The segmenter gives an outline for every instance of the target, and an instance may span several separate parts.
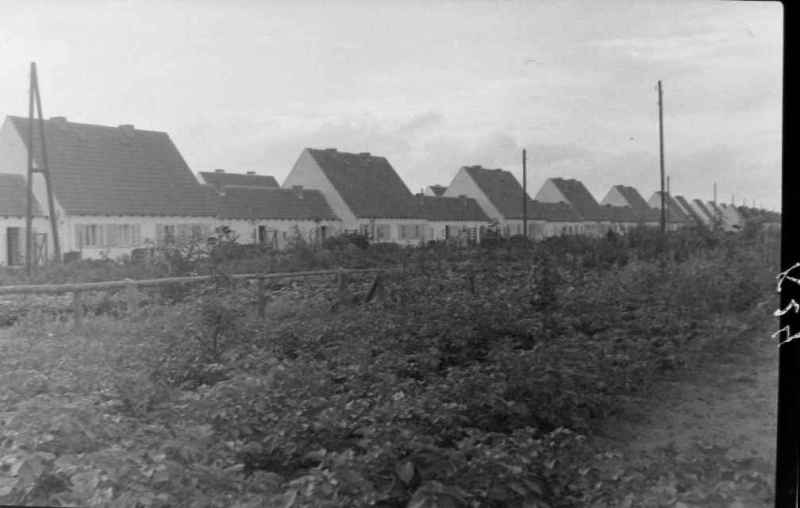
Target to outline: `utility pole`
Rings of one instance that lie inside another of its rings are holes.
[[[717,184],[715,181],[713,184],[713,201],[716,206],[717,203]]]
[[[42,173],[44,178],[47,196],[48,212],[54,249],[54,260],[58,263],[61,259],[60,245],[57,227],[57,220],[54,202],[47,154],[45,130],[38,79],[35,62],[31,62],[30,72],[29,107],[27,194],[26,221],[26,271],[29,276],[32,271],[32,254],[34,246],[32,226],[33,204],[33,179],[34,173]],[[38,120],[40,148],[41,167],[35,168],[34,149],[34,104],[38,113]]]
[[[665,191],[664,147],[663,138],[663,115],[662,92],[662,84],[660,80],[658,82],[658,96],[659,118],[659,136],[660,158],[660,186],[661,208],[661,233],[664,234],[666,230]]]
[[[527,180],[526,157],[526,151],[524,148],[522,152],[523,174],[523,191],[522,195],[523,205],[523,235],[526,240],[528,238],[527,221]]]

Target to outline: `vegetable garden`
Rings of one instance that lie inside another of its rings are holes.
[[[758,235],[689,230],[672,233],[664,240],[644,228],[628,235],[600,238],[554,238],[534,245],[518,238],[469,248],[438,245],[409,249],[337,239],[318,249],[299,242],[286,252],[261,251],[224,242],[212,253],[163,252],[143,263],[85,262],[43,270],[30,281],[55,283],[207,273],[213,276],[203,284],[160,287],[145,293],[133,317],[125,313],[125,294],[95,294],[83,300],[87,314],[80,330],[71,326],[72,301],[67,297],[27,296],[3,304],[0,337],[0,407],[3,432],[0,444],[0,502],[70,506],[305,507],[344,506],[426,507],[507,506],[532,507],[615,506],[631,480],[618,472],[586,468],[607,458],[595,439],[598,426],[636,397],[648,396],[655,383],[692,367],[700,352],[726,347],[731,335],[766,317],[772,306],[777,260]],[[381,295],[366,302],[374,277],[356,274],[348,278],[345,291],[331,278],[267,281],[263,313],[252,285],[230,277],[235,273],[339,268],[394,267],[381,277]],[[16,275],[6,273],[5,284],[24,282]]]

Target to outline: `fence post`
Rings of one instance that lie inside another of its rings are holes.
[[[344,270],[340,267],[337,273],[337,279],[338,299],[340,303],[344,303],[347,299],[347,282],[345,276]]]
[[[259,277],[257,280],[257,294],[258,316],[261,320],[265,317],[266,295],[266,282],[264,277]]]
[[[74,329],[80,329],[83,325],[83,313],[84,311],[82,297],[82,292],[78,290],[73,292],[73,301],[74,323]]]
[[[383,301],[385,296],[383,282],[380,271],[378,272],[370,289],[365,299],[365,302],[369,302],[373,300]]]
[[[127,308],[128,313],[130,317],[135,316],[138,312],[138,297],[137,290],[136,286],[133,281],[129,279],[126,286]]]

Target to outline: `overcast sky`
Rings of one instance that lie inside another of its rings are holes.
[[[769,208],[780,208],[780,174],[783,12],[780,3],[708,1],[404,1],[197,2],[5,1],[0,2],[0,114],[27,114],[27,73],[30,60],[38,63],[45,116],[64,116],[73,121],[113,125],[133,122],[138,128],[167,131],[195,172],[219,168],[234,171],[254,170],[283,180],[304,147],[331,147],[386,156],[413,192],[428,184],[447,184],[460,166],[477,164],[508,169],[521,179],[521,148],[528,148],[530,194],[534,194],[548,176],[574,177],[583,181],[599,200],[614,183],[634,185],[648,198],[658,185],[658,122],[656,81],[663,80],[666,166],[673,193],[711,200],[713,182],[718,181],[718,200],[755,200]]]

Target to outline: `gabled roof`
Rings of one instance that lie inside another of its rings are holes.
[[[575,179],[567,179],[555,177],[549,179],[558,189],[567,200],[570,205],[586,220],[603,220],[603,213],[599,204],[588,190],[583,183]]]
[[[466,166],[462,168],[471,178],[501,215],[507,219],[521,219],[523,214],[522,199],[523,192],[522,187],[516,179],[510,172],[500,169],[489,169],[477,166]]]
[[[257,187],[278,188],[279,184],[273,176],[252,174],[229,173],[218,170],[213,172],[199,172],[206,183],[212,185],[218,190],[222,190],[223,187],[231,185]]]
[[[500,169],[489,169],[478,166],[467,166],[462,169],[467,172],[476,184],[505,219],[518,220],[523,219],[522,187],[514,176],[510,172]],[[566,222],[578,222],[582,219],[567,203],[547,203],[531,199],[527,195],[527,218],[533,220],[544,220]]]
[[[683,212],[681,207],[671,195],[665,192],[664,194],[665,198],[666,216],[667,222],[678,223],[688,223],[693,220]],[[650,202],[653,208],[657,210],[660,215],[661,199],[661,191],[657,191],[650,197]]]
[[[695,204],[696,208],[701,210],[703,214],[705,214],[706,221],[711,220],[714,218],[712,213],[704,203],[701,199],[693,199],[691,202]]]
[[[463,196],[455,197],[440,197],[421,195],[416,195],[414,198],[418,217],[433,221],[458,221],[489,222],[489,218],[474,199]]]
[[[619,185],[615,185],[613,188],[617,190],[625,199],[633,209],[642,210],[649,209],[649,206],[643,197],[638,191],[638,190],[631,186]]]
[[[308,189],[290,189],[238,186],[225,186],[222,194],[219,198],[219,209],[218,216],[223,219],[263,219],[336,220],[337,218],[320,191]]]
[[[347,153],[332,149],[316,149],[308,148],[307,150],[355,216],[363,218],[414,218],[413,196],[385,157],[374,156],[368,153]]]
[[[0,216],[7,217],[25,217],[27,213],[27,189],[26,180],[22,175],[14,174],[0,174]],[[33,216],[42,216],[43,214],[38,202],[34,196],[32,204]]]
[[[681,195],[677,195],[673,197],[682,207],[688,214],[691,218],[698,222],[702,224],[704,221],[703,219],[689,203],[687,199]]]
[[[44,121],[49,165],[54,195],[67,214],[78,215],[206,216],[214,214],[215,204],[208,191],[201,186],[168,135],[163,132],[136,129],[131,126],[115,127],[69,122],[61,117]],[[27,118],[11,116],[7,118],[16,129],[27,148],[29,122]],[[34,122],[34,161],[42,168],[39,124]]]

